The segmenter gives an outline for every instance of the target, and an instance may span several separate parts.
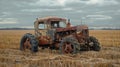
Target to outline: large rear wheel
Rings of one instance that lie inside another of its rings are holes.
[[[29,49],[33,52],[37,52],[38,50],[38,42],[35,37],[35,36],[29,33],[27,33],[21,38],[20,45],[20,50],[23,50],[21,51],[28,49]]]

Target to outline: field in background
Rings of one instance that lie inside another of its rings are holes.
[[[102,46],[105,46],[114,47],[112,46],[116,47],[120,47],[120,30],[91,30],[90,32],[90,36],[94,36],[98,39]]]
[[[14,48],[18,49],[19,48],[20,40],[25,33],[30,33],[34,34],[34,30],[0,30],[0,48]]]
[[[0,30],[0,48],[19,48],[19,43],[22,36],[26,33],[30,33],[34,34],[34,30]],[[120,47],[120,30],[90,30],[89,34],[90,32],[90,36],[95,36],[100,42],[102,46],[107,46],[112,47],[112,46],[116,47]]]
[[[34,34],[34,31],[32,30],[0,30],[0,67],[120,67],[120,30],[90,30],[90,36],[95,36],[100,42],[102,47],[101,51],[97,52],[93,51],[87,51],[81,52],[76,55],[72,55],[68,54],[66,55],[62,55],[58,54],[58,51],[52,51],[52,54],[51,51],[47,49],[43,50],[39,49],[39,52],[35,53],[36,54],[32,53],[28,50],[24,52],[20,51],[19,48],[19,43],[22,36],[26,33],[30,33]]]

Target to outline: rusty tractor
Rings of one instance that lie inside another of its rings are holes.
[[[72,26],[69,20],[63,19],[65,18],[53,17],[47,17],[43,18],[37,18],[35,22],[34,21],[34,25],[35,35],[29,34],[31,33],[27,33],[21,38],[20,45],[20,50],[30,49],[32,52],[36,52],[38,51],[38,47],[41,47],[42,49],[47,48],[53,49],[60,50],[60,53],[78,53],[79,51],[83,51],[90,50],[99,51],[101,47],[100,48],[100,44],[96,38],[92,36],[89,36],[89,30],[87,25],[83,25],[83,24],[75,26]]]

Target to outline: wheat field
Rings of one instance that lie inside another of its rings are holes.
[[[36,53],[32,53],[28,50],[24,51],[20,51],[19,48],[19,43],[21,38],[24,34],[29,32],[30,33],[34,34],[34,31],[32,30],[0,30],[0,67],[120,67],[120,30],[90,30],[90,36],[94,36],[98,39],[100,43],[102,48],[99,52],[93,51],[82,51],[79,53],[74,55],[68,54],[62,55],[58,53],[60,51],[53,50],[52,52],[48,49],[43,50],[39,48],[39,51]]]

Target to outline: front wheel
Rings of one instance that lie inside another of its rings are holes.
[[[27,33],[21,38],[20,45],[20,50],[22,51],[28,49],[29,49],[33,52],[37,52],[38,50],[38,42],[35,37],[35,36],[29,33]]]

